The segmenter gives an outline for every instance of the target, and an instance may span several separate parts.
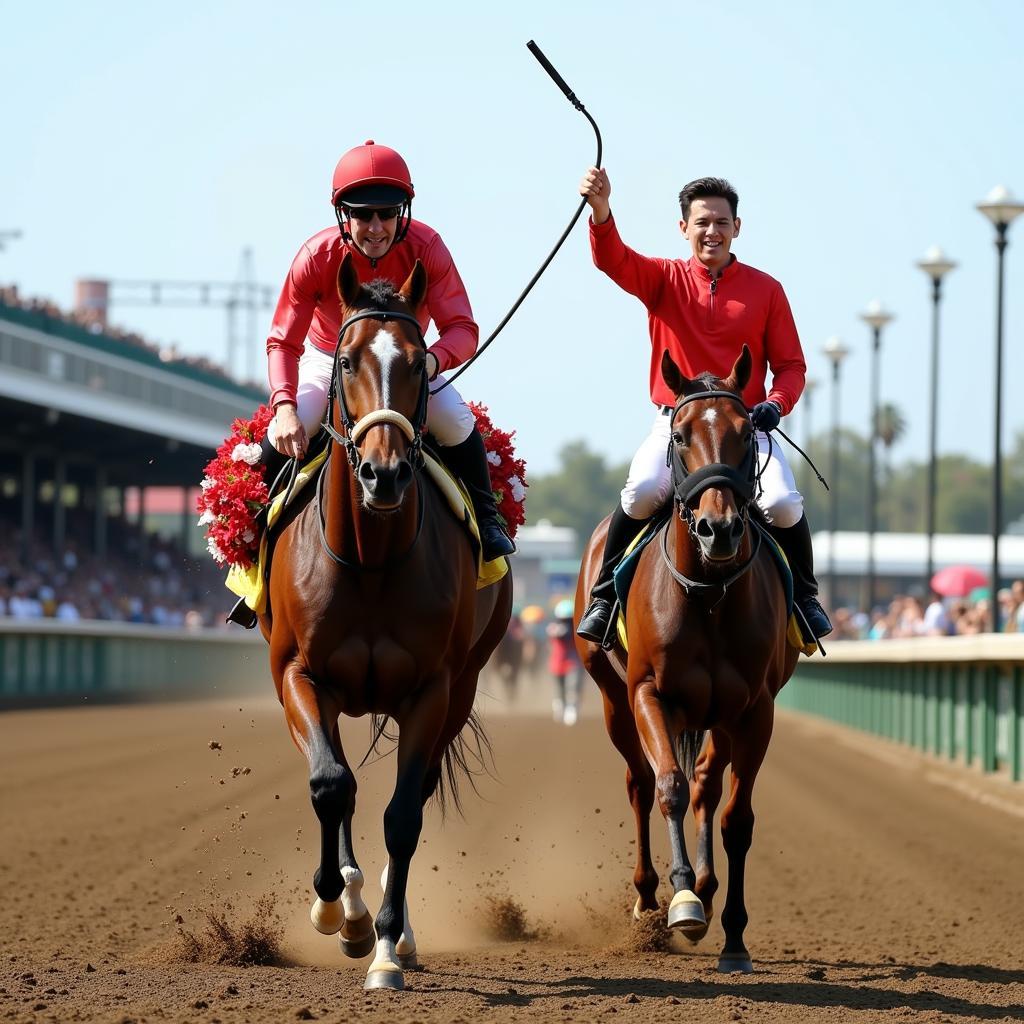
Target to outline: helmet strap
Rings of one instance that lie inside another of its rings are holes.
[[[404,240],[411,225],[411,198],[407,198],[403,202],[395,235],[385,254],[389,253],[397,244]],[[334,207],[337,221],[343,240],[365,256],[362,250],[355,241],[349,229],[350,223],[349,218],[342,213],[343,204],[339,201]],[[371,263],[376,267],[377,259],[371,259]]]

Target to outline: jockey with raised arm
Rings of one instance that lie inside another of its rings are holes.
[[[756,431],[761,490],[757,500],[769,522],[769,530],[785,551],[794,576],[794,599],[816,638],[831,633],[831,623],[817,599],[811,535],[794,479],[780,446],[769,442],[768,435],[793,408],[804,388],[806,366],[792,314],[781,284],[766,274],[739,262],[729,250],[740,229],[737,193],[726,180],[705,177],[686,184],[679,196],[681,211],[680,231],[692,247],[690,260],[643,257],[623,244],[610,210],[611,184],[605,169],[590,168],[579,187],[591,208],[590,239],[594,264],[622,288],[640,299],[648,310],[651,345],[650,397],[658,409],[649,434],[637,450],[609,526],[600,573],[576,632],[585,639],[601,643],[607,632],[613,605],[612,570],[647,521],[669,499],[672,473],[666,463],[675,397],[661,378],[662,353],[668,351],[683,373],[693,378],[704,370],[725,378],[745,343],[752,353],[754,369],[742,396]],[[771,390],[766,389],[766,373],[772,372]]]
[[[430,382],[445,379],[439,375],[462,364],[476,352],[479,334],[464,285],[448,250],[437,231],[410,217],[414,189],[406,161],[394,150],[370,141],[343,154],[334,171],[331,199],[338,223],[303,242],[285,281],[267,342],[273,418],[262,448],[269,481],[289,457],[302,458],[324,418],[341,318],[336,276],[344,254],[351,253],[361,281],[383,278],[400,288],[418,259],[427,271],[427,295],[416,313],[424,334],[433,319],[440,336],[427,350],[427,371]],[[428,399],[426,426],[438,443],[443,461],[468,489],[479,523],[483,560],[491,561],[516,549],[498,520],[483,440],[476,428],[475,417],[454,387],[448,386]]]

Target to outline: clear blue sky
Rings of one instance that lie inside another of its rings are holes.
[[[165,9],[134,3],[7,3],[2,4],[4,125],[0,179],[0,228],[22,228],[25,236],[0,252],[0,281],[70,306],[75,277],[232,280],[244,245],[254,247],[258,279],[278,287],[301,241],[331,221],[328,181],[339,153],[369,137],[401,149],[414,171],[417,216],[441,231],[456,258],[486,336],[547,252],[575,207],[577,182],[595,154],[591,129],[558,92],[524,47],[534,37],[601,125],[617,220],[626,242],[651,255],[687,255],[674,198],[684,181],[703,174],[727,175],[739,189],[744,223],[736,254],[785,283],[814,378],[828,381],[823,340],[838,333],[854,351],[844,367],[843,422],[864,431],[868,417],[868,331],[855,314],[876,296],[898,315],[884,337],[882,399],[899,404],[910,424],[896,461],[926,454],[930,285],[913,262],[937,242],[961,265],[947,280],[943,328],[940,448],[991,458],[994,325],[994,231],[972,205],[999,182],[1024,195],[1024,106],[1021,77],[1024,7],[1020,2],[756,2],[514,3],[191,3]],[[627,459],[649,427],[648,342],[644,309],[591,267],[585,231],[579,225],[536,290],[485,358],[459,381],[463,395],[488,403],[497,422],[519,432],[520,449],[536,472],[551,470],[561,444],[582,436],[613,460]],[[1007,282],[1005,438],[1024,428],[1019,386],[1024,382],[1024,222],[1011,229]],[[224,354],[224,321],[218,313],[123,309],[114,319],[192,353]],[[829,421],[828,388],[818,388],[813,409],[816,430]],[[790,426],[804,436],[799,408]]]

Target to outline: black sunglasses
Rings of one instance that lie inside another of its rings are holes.
[[[376,214],[382,222],[398,217],[402,210],[402,206],[389,206],[387,207],[375,207],[371,208],[365,207],[356,208],[352,207],[344,207],[347,216],[362,223],[370,223]]]

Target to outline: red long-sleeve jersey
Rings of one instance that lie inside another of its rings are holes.
[[[792,410],[804,387],[806,365],[792,313],[781,284],[770,276],[733,259],[716,280],[697,258],[672,260],[642,256],[623,243],[611,216],[599,226],[590,221],[590,238],[594,264],[622,288],[640,299],[647,309],[651,342],[650,394],[655,405],[673,405],[676,399],[661,377],[662,354],[667,350],[681,370],[690,378],[706,370],[720,377],[728,376],[745,342],[753,357],[752,375],[742,397],[748,408],[767,399],[778,403],[784,416]],[[769,368],[773,376],[771,389],[766,395],[766,378]]]
[[[417,313],[424,334],[433,319],[440,337],[430,348],[438,360],[440,372],[459,366],[475,353],[479,334],[466,291],[452,257],[439,234],[423,223],[413,220],[405,237],[374,264],[357,248],[344,240],[337,226],[325,229],[303,243],[290,268],[277,305],[267,343],[271,407],[282,401],[295,402],[299,361],[307,335],[314,346],[332,355],[337,347],[341,310],[336,278],[345,251],[351,252],[361,282],[383,277],[400,288],[419,258],[427,273],[427,294]]]

